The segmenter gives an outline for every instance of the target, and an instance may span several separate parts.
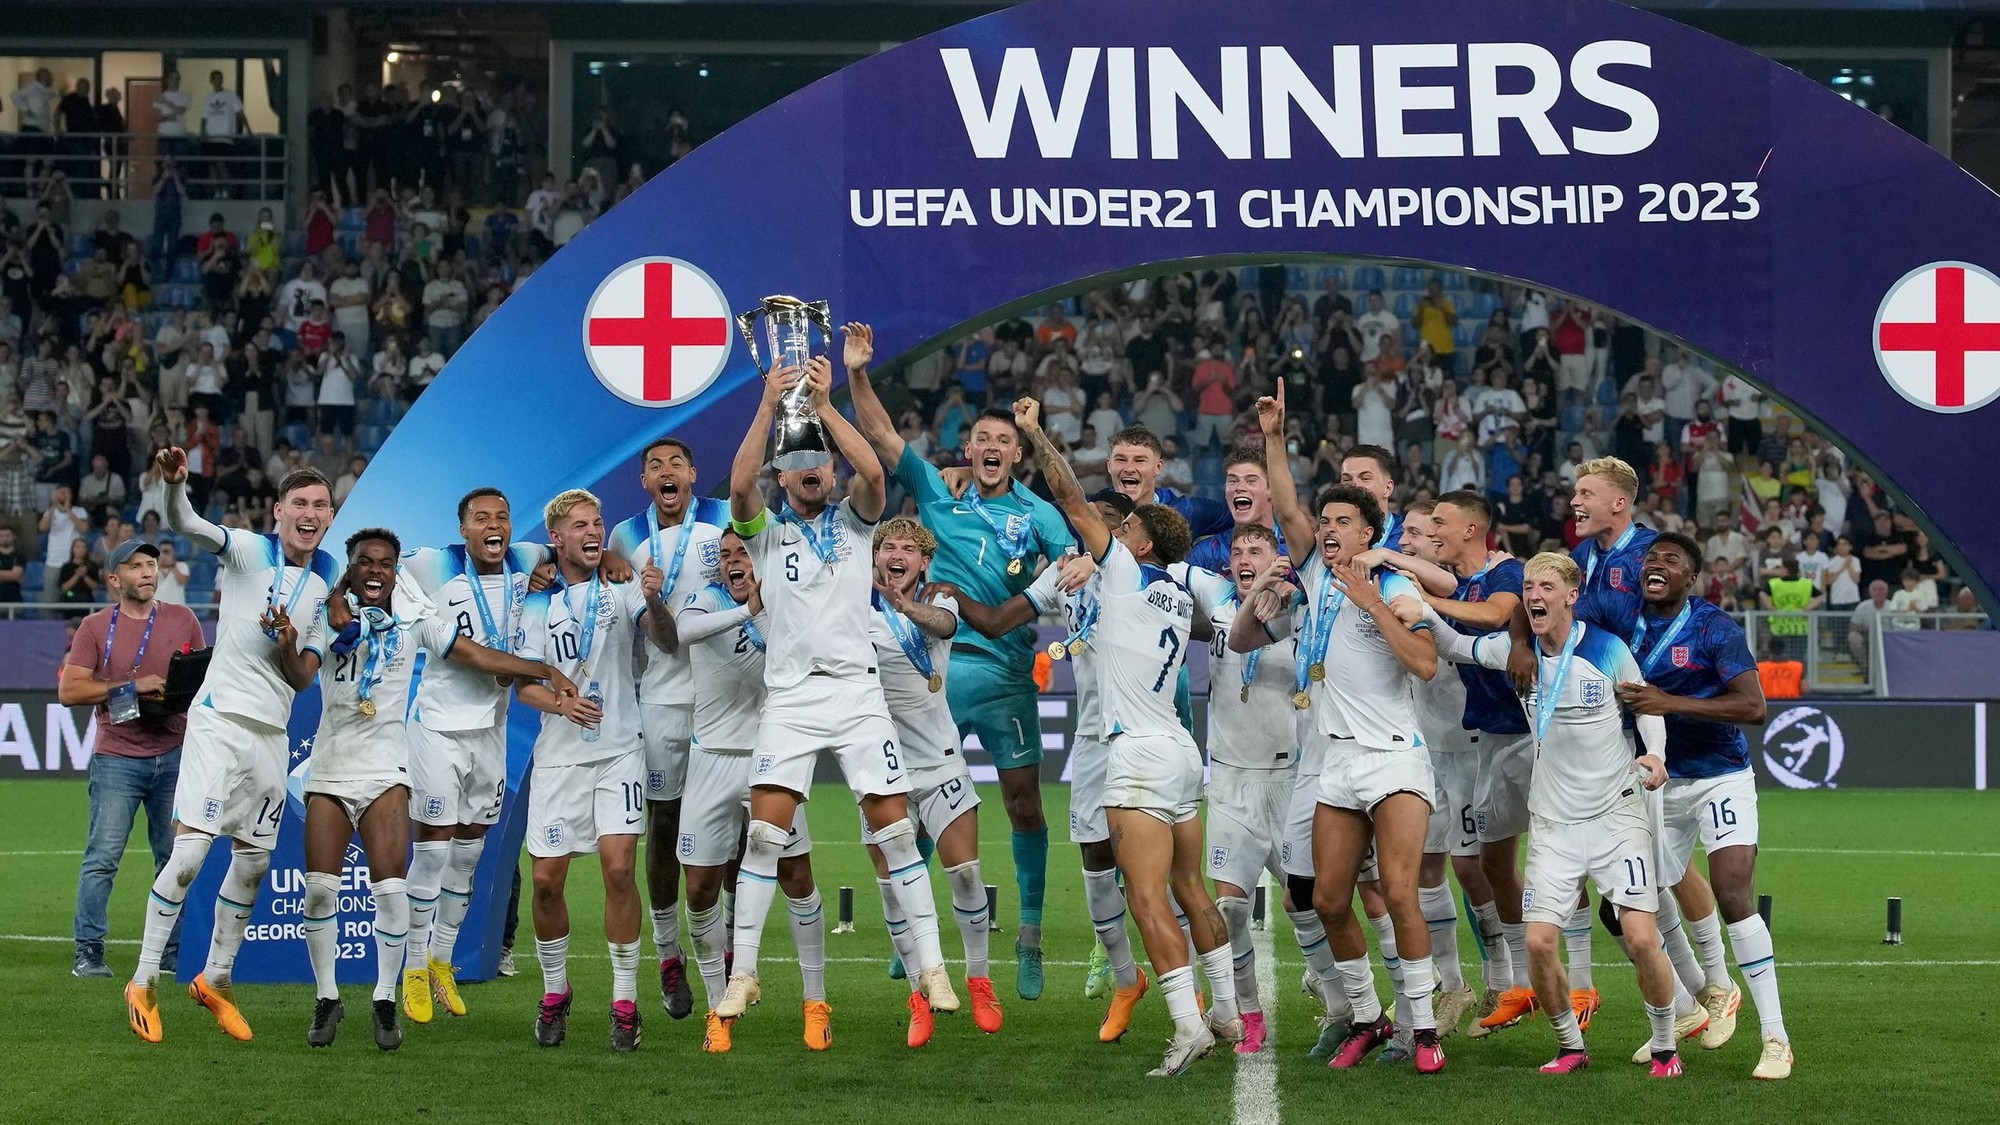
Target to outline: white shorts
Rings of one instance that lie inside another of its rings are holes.
[[[1109,840],[1108,824],[1104,809],[1104,794],[1109,764],[1108,747],[1099,739],[1078,735],[1073,739],[1070,757],[1070,802],[1069,821],[1071,842],[1079,844],[1101,843]]]
[[[681,864],[698,867],[725,867],[741,853],[747,824],[751,752],[713,752],[696,745],[689,754],[677,852]],[[792,839],[782,854],[787,858],[808,854],[812,847],[803,804],[797,807],[792,828]]]
[[[901,764],[892,724],[876,679],[857,680],[812,674],[794,686],[769,691],[761,718],[751,774],[751,785],[787,789],[809,800],[817,758],[822,750],[833,753],[854,797],[907,794],[912,785]]]
[[[1527,831],[1529,824],[1528,799],[1534,759],[1534,739],[1532,734],[1512,735],[1481,733],[1475,797],[1477,833],[1480,844],[1494,843],[1515,838]]]
[[[1674,885],[1683,878],[1698,839],[1704,852],[1711,855],[1721,849],[1742,846],[1756,847],[1759,837],[1759,817],[1754,773],[1747,769],[1716,777],[1697,779],[1670,779],[1661,792],[1663,796],[1662,884]]]
[[[416,723],[408,724],[410,782],[412,790],[411,818],[431,827],[497,823],[506,788],[506,728],[504,723],[490,727],[451,731],[435,731]]]
[[[175,821],[213,836],[230,836],[252,847],[268,851],[274,849],[285,806],[289,739],[286,731],[199,704],[188,712],[175,799]]]
[[[1182,733],[1140,736],[1122,732],[1108,739],[1108,764],[1104,795],[1104,808],[1140,810],[1174,826],[1196,817],[1202,796],[1202,762],[1200,752],[1189,735]]]
[[[911,774],[910,810],[914,824],[935,841],[960,817],[978,807],[980,798],[962,758],[955,755],[945,764]],[[863,844],[873,845],[877,842],[863,815],[860,820]]]
[[[326,797],[338,803],[352,825],[358,827],[362,818],[373,803],[390,789],[396,787],[408,787],[407,778],[379,778],[341,781],[320,781],[313,777],[304,784],[303,792],[309,796],[317,794]]]
[[[1310,742],[1304,744],[1287,803],[1279,843],[1281,869],[1286,875],[1310,879],[1316,876],[1312,845],[1313,825],[1316,814],[1318,783],[1328,749],[1342,741],[1302,727],[1301,735]]]
[[[1532,817],[1522,903],[1523,920],[1563,926],[1575,909],[1586,879],[1594,885],[1599,895],[1621,909],[1658,912],[1655,842],[1642,794],[1635,789],[1611,811],[1582,823],[1562,823]]]
[[[679,800],[683,797],[688,770],[693,710],[692,706],[642,703],[640,707],[646,777],[646,800],[662,802]]]
[[[1319,776],[1315,799],[1318,804],[1369,813],[1384,800],[1399,793],[1419,795],[1428,805],[1435,800],[1436,784],[1428,754],[1420,749],[1372,750],[1350,741],[1343,741],[1328,753]]]
[[[600,838],[615,835],[642,836],[646,820],[642,751],[635,748],[618,757],[597,762],[568,765],[534,765],[529,786],[527,849],[532,856],[546,858],[598,852]]]
[[[1449,854],[1455,856],[1473,856],[1480,853],[1475,799],[1480,758],[1476,750],[1439,752],[1433,749],[1431,762],[1437,788],[1425,846],[1426,854]]]
[[[1268,870],[1279,883],[1283,883],[1279,841],[1292,795],[1294,770],[1253,770],[1217,763],[1211,765],[1207,797],[1206,845],[1208,877],[1218,883],[1227,883],[1247,892],[1258,883],[1260,872]]]

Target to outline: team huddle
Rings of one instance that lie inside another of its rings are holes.
[[[1341,1070],[1370,1056],[1440,1072],[1447,1035],[1487,1036],[1545,1014],[1557,1040],[1551,1075],[1587,1067],[1597,917],[1633,963],[1652,1031],[1632,1061],[1675,1078],[1683,1039],[1718,1048],[1733,1035],[1743,995],[1729,974],[1723,928],[1762,1025],[1758,1079],[1791,1073],[1769,931],[1755,909],[1756,793],[1741,724],[1761,720],[1765,704],[1742,627],[1692,593],[1703,559],[1694,542],[1634,524],[1635,472],[1612,457],[1585,464],[1573,500],[1580,546],[1522,561],[1489,551],[1491,509],[1471,491],[1392,514],[1394,455],[1358,446],[1309,510],[1299,502],[1286,455],[1283,385],[1256,406],[1265,446],[1228,455],[1224,504],[1158,488],[1160,441],[1138,426],[1113,437],[1108,489],[1087,497],[1029,399],[979,415],[966,436],[967,469],[939,471],[906,445],[871,386],[872,331],[850,323],[843,348],[855,420],[832,406],[830,361],[774,371],[733,463],[727,501],[697,497],[693,450],[674,437],[653,441],[640,458],[648,508],[612,528],[589,491],[564,491],[544,508],[548,544],[514,543],[507,498],[480,488],[459,503],[462,544],[408,549],[386,528],[355,532],[339,561],[319,546],[334,510],[327,481],[307,469],[282,481],[273,536],[216,528],[192,510],[181,451],[160,454],[176,531],[221,557],[220,620],[211,671],[187,722],[173,852],[153,886],[127,1011],[134,1032],[160,1042],[158,967],[189,887],[217,837],[233,841],[206,963],[188,991],[236,1039],[252,1036],[229,980],[282,819],[293,696],[318,677],[323,710],[306,777],[306,940],[318,991],[307,1042],[330,1045],[341,1020],[333,926],[344,847],[359,830],[376,902],[373,1034],[382,1050],[400,1046],[403,1022],[466,1014],[452,961],[486,835],[501,813],[510,697],[541,712],[526,810],[536,951],[545,984],[533,1031],[543,1047],[564,1042],[572,1005],[566,877],[574,855],[598,856],[611,967],[610,1046],[637,1049],[642,919],[650,916],[666,1013],[686,1019],[698,975],[707,998],[703,1050],[720,1053],[761,994],[762,932],[781,891],[798,955],[806,1047],[831,1048],[824,917],[803,806],[825,751],[853,792],[909,1006],[908,1045],[920,1048],[961,1001],[944,951],[929,859],[939,857],[962,944],[964,993],[980,1032],[1001,1031],[966,735],[993,756],[1010,825],[1021,912],[1014,993],[1039,998],[1048,830],[1041,811],[1034,621],[1058,614],[1078,691],[1069,824],[1096,937],[1084,994],[1109,1001],[1098,1038],[1119,1040],[1148,991],[1160,991],[1174,1030],[1155,1076],[1176,1076],[1221,1045],[1254,1054],[1269,1040],[1251,940],[1253,892],[1267,871],[1279,887],[1323,1015],[1312,1055]],[[775,511],[758,488],[780,399],[803,385],[834,455],[778,474]],[[1191,733],[1186,654],[1208,645],[1207,767]],[[1481,987],[1466,980],[1450,873],[1475,917]],[[915,501],[919,518],[883,518],[889,473]],[[1023,457],[1035,456],[1053,504],[1014,479]],[[852,470],[837,503],[835,457]]]

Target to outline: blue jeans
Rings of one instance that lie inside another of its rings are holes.
[[[144,759],[95,754],[89,764],[90,821],[88,837],[80,871],[73,936],[79,953],[89,951],[101,956],[108,928],[107,911],[114,880],[141,805],[145,807],[155,875],[168,859],[173,845],[173,805],[181,755],[179,747],[163,755]],[[168,940],[164,963],[172,964],[179,942],[179,921]]]

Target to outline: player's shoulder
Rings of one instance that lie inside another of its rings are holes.
[[[1640,524],[1634,523],[1634,535],[1626,545],[1622,554],[1629,556],[1642,558],[1661,534],[1659,530]]]
[[[311,572],[330,587],[336,582],[345,565],[332,553],[322,548],[315,550],[311,563]]]
[[[642,516],[635,515],[620,521],[612,528],[608,541],[613,550],[629,555],[640,544],[647,540],[647,529]]]
[[[699,524],[720,530],[729,528],[731,521],[729,502],[721,498],[705,496],[696,499],[690,510],[689,517]]]
[[[1381,596],[1385,602],[1391,602],[1400,597],[1412,597],[1422,601],[1421,592],[1416,583],[1403,573],[1384,567],[1379,580]]]
[[[1699,636],[1713,647],[1743,642],[1748,638],[1745,629],[1733,616],[1705,599],[1694,598],[1695,610],[1691,617],[1691,623]]]
[[[1609,629],[1579,623],[1576,627],[1584,628],[1584,634],[1577,646],[1576,655],[1603,671],[1614,672],[1634,662],[1626,642]]]

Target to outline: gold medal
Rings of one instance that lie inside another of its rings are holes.
[[[1239,694],[1240,700],[1244,703],[1248,703],[1250,696],[1250,688],[1247,683],[1241,687]]]
[[[930,692],[935,693],[940,692],[944,684],[944,680],[942,675],[937,673],[932,673],[928,680],[928,687]]]
[[[1019,558],[1014,558],[1009,560],[1006,570],[1009,575],[1017,575],[1021,574],[1024,568],[1023,561]]]
[[[1308,676],[1311,682],[1316,683],[1324,682],[1326,675],[1325,667],[1323,663],[1315,662],[1309,666],[1308,672]]]
[[[1311,699],[1310,692],[1301,690],[1293,696],[1293,702],[1296,709],[1301,711],[1306,710],[1310,707]]]
[[[371,718],[376,717],[377,709],[372,700],[364,699],[359,702],[358,708],[362,717]]]
[[[1047,648],[1047,652],[1051,659],[1059,661],[1065,659],[1068,654],[1068,649],[1064,642],[1057,641],[1051,643]]]
[[[1073,658],[1082,653],[1087,649],[1087,644],[1083,639],[1079,638],[1068,643],[1068,649],[1070,654]]]

